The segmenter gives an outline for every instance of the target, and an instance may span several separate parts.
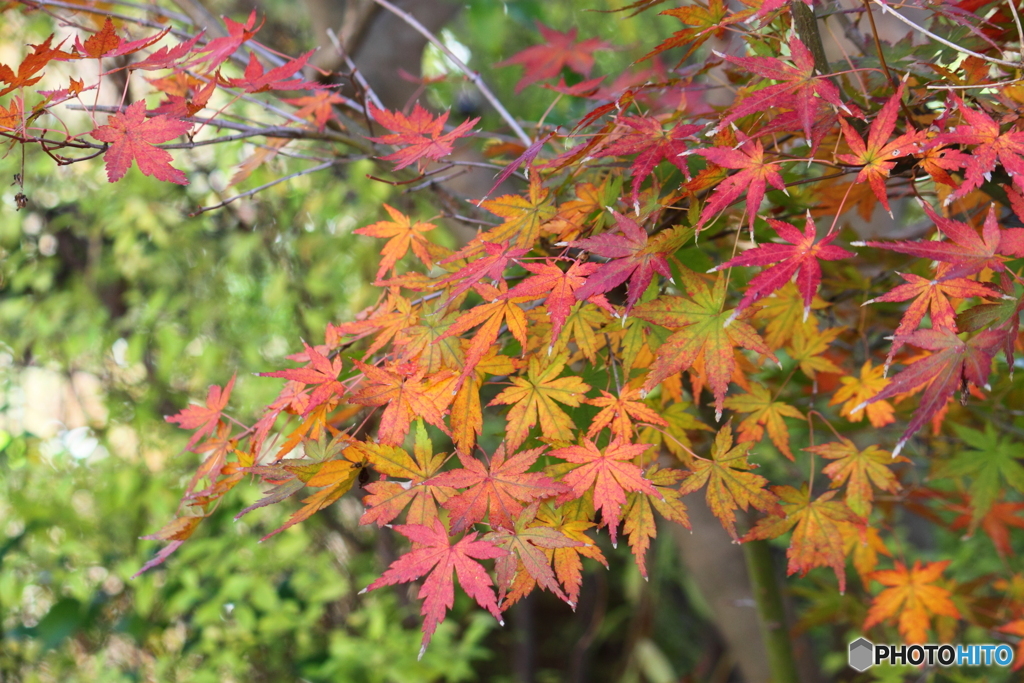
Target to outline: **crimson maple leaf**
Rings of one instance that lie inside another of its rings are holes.
[[[970,108],[955,94],[950,94],[950,99],[968,124],[958,127],[953,131],[937,135],[931,142],[932,146],[955,144],[978,145],[969,154],[955,157],[964,164],[966,169],[964,183],[946,199],[947,203],[964,196],[990,178],[997,164],[1001,164],[1019,190],[1024,192],[1024,132],[1015,129],[1001,134],[999,124],[983,111]]]
[[[875,395],[855,408],[855,412],[875,402],[914,390],[926,384],[919,406],[893,451],[893,457],[897,456],[911,436],[943,408],[957,389],[966,390],[969,384],[985,386],[991,370],[991,361],[1006,337],[1006,330],[985,330],[966,341],[960,339],[954,330],[940,328],[915,331],[905,337],[904,342],[935,353],[910,364]]]
[[[423,655],[437,626],[454,603],[454,583],[451,575],[454,570],[464,591],[482,607],[486,609],[503,625],[492,582],[484,568],[476,560],[501,558],[508,553],[490,542],[476,539],[476,533],[467,534],[452,546],[447,531],[440,520],[435,520],[432,527],[417,524],[397,525],[393,529],[412,540],[412,550],[392,563],[382,576],[365,588],[363,592],[398,583],[408,583],[428,574],[418,593],[423,602],[420,615],[424,616],[422,645],[419,656]]]
[[[403,147],[399,150],[380,159],[398,162],[393,170],[397,171],[423,159],[438,160],[452,152],[454,141],[467,134],[480,118],[465,121],[447,133],[442,133],[450,112],[445,112],[435,119],[426,109],[416,103],[411,115],[407,117],[400,112],[391,112],[385,109],[378,109],[372,102],[368,104],[368,112],[376,122],[394,133],[377,137],[368,137],[371,141]]]
[[[725,55],[724,59],[739,66],[748,71],[779,83],[749,92],[735,102],[717,126],[719,130],[746,116],[753,114],[762,114],[771,107],[776,107],[794,110],[807,139],[811,140],[814,126],[820,107],[827,103],[837,109],[850,110],[840,101],[838,88],[825,76],[816,75],[813,55],[801,40],[794,34],[789,43],[792,62],[796,66],[791,66],[774,57],[737,57]]]
[[[585,438],[582,444],[554,450],[548,455],[581,465],[563,476],[562,482],[572,488],[570,493],[563,495],[559,502],[580,497],[593,488],[594,507],[602,513],[602,525],[607,527],[614,546],[617,542],[617,533],[622,507],[627,502],[625,491],[635,491],[645,493],[661,500],[661,495],[653,485],[643,477],[643,470],[632,461],[650,449],[650,444],[634,444],[615,441],[602,452],[591,440]]]
[[[977,273],[986,268],[1000,272],[1005,270],[1004,262],[1010,257],[1024,256],[1024,229],[1018,228],[1003,230],[997,223],[994,206],[990,206],[980,237],[972,225],[940,216],[926,202],[922,208],[943,235],[953,242],[928,240],[916,242],[904,241],[882,242],[878,241],[852,242],[851,246],[865,246],[881,248],[944,263],[951,265],[942,271],[942,279],[952,279]]]
[[[152,70],[170,69],[176,67],[180,61],[188,55],[206,32],[202,31],[190,39],[182,42],[173,47],[165,46],[146,56],[146,58],[131,64],[131,69]]]
[[[172,154],[154,145],[167,142],[188,132],[192,127],[191,123],[161,115],[146,119],[146,104],[141,100],[130,105],[124,113],[111,115],[107,124],[91,131],[90,135],[99,141],[111,144],[104,154],[108,179],[112,183],[122,178],[135,160],[142,174],[182,185],[188,185],[188,180],[183,172],[171,166]]]
[[[306,90],[323,87],[318,84],[306,82],[299,79],[291,79],[295,74],[303,69],[315,50],[312,50],[265,73],[264,67],[254,52],[250,52],[249,61],[241,78],[232,78],[226,79],[229,85],[243,90],[248,93],[264,92],[271,90]]]
[[[514,89],[517,94],[529,84],[557,76],[565,66],[584,76],[588,76],[594,64],[593,51],[611,49],[608,44],[596,38],[576,42],[577,29],[573,28],[565,33],[549,28],[537,22],[538,29],[545,40],[544,44],[532,46],[495,65],[501,67],[517,64],[524,64],[524,74]]]
[[[837,260],[855,256],[851,252],[830,244],[839,233],[833,233],[816,243],[816,226],[808,211],[803,233],[789,223],[773,219],[768,220],[770,226],[784,240],[790,244],[763,244],[740,255],[721,265],[710,270],[712,272],[736,266],[773,265],[751,279],[744,296],[725,324],[729,325],[743,310],[756,301],[780,289],[797,273],[797,285],[804,302],[804,320],[806,320],[822,277],[819,260]]]
[[[609,291],[629,280],[626,307],[628,312],[648,287],[656,272],[671,279],[671,272],[665,253],[649,248],[648,235],[644,228],[631,219],[609,208],[622,232],[621,235],[607,233],[570,242],[566,246],[589,250],[593,255],[614,259],[600,266],[574,294],[579,302]]]
[[[707,148],[692,150],[697,154],[701,155],[720,167],[740,170],[740,172],[730,176],[718,184],[702,212],[696,227],[697,232],[712,218],[742,196],[747,196],[746,209],[749,228],[751,232],[768,184],[786,193],[785,184],[775,165],[764,162],[764,152],[762,143],[758,140],[749,141],[740,132],[740,136],[745,142],[740,148],[724,147]]]
[[[427,485],[467,488],[467,490],[449,499],[443,506],[451,512],[451,533],[459,533],[488,515],[488,522],[492,527],[513,529],[513,522],[523,510],[523,503],[554,496],[565,492],[566,487],[539,472],[527,472],[546,447],[535,448],[505,457],[506,446],[502,443],[494,453],[488,468],[479,460],[459,452],[458,457],[464,468],[441,473],[428,481]]]
[[[342,368],[342,358],[336,357],[332,362],[315,348],[310,346],[303,340],[306,356],[309,360],[309,364],[301,368],[295,368],[258,374],[264,377],[277,377],[316,386],[302,414],[303,417],[307,416],[313,409],[327,402],[332,398],[346,393],[346,388],[337,378]]]
[[[184,409],[179,413],[165,418],[166,422],[177,423],[182,429],[197,430],[185,447],[190,450],[200,439],[214,431],[221,417],[222,412],[227,405],[235,380],[234,375],[223,389],[215,384],[209,387],[205,406],[193,405]]]
[[[688,170],[683,155],[688,151],[684,141],[702,128],[698,125],[684,124],[677,124],[668,130],[664,129],[662,123],[653,117],[623,117],[616,120],[620,127],[626,128],[625,132],[610,143],[595,156],[604,157],[637,154],[629,170],[633,178],[631,201],[635,206],[638,202],[639,190],[642,183],[662,160],[669,161],[685,174]]]

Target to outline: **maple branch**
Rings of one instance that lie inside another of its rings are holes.
[[[793,25],[799,37],[811,51],[814,61],[816,70],[823,75],[830,73],[827,57],[823,45],[814,10],[801,0],[790,0],[790,6],[793,18]]]
[[[905,24],[934,40],[961,53],[995,64],[1017,68],[1021,68],[1021,63],[1017,62],[1012,62],[987,56],[983,54],[962,47],[937,35],[897,12],[880,0],[871,0],[885,12],[889,13]]]
[[[760,619],[762,634],[774,683],[800,683],[791,646],[782,599],[777,582],[771,550],[767,542],[762,540],[745,541],[742,545],[751,584]]]
[[[436,47],[460,69],[494,108],[516,134],[519,139],[525,146],[529,147],[533,144],[532,140],[485,84],[479,73],[473,71],[427,29],[410,14],[392,4],[386,0],[373,0],[378,4],[397,16],[422,35]]]
[[[215,205],[205,207],[201,207],[194,212],[190,213],[188,217],[194,217],[206,212],[223,207],[237,200],[248,197],[273,186],[297,177],[314,173],[328,168],[340,162],[336,160],[332,160],[307,169],[304,169],[231,197]]]

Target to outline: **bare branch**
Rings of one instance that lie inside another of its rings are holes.
[[[188,215],[194,217],[203,213],[223,207],[240,199],[248,197],[273,186],[297,177],[310,174],[324,170],[341,162],[337,161],[329,161],[316,166],[293,173],[247,191],[231,197],[215,205],[200,208]]]

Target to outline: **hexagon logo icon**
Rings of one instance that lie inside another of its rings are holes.
[[[862,637],[849,644],[849,665],[859,672],[863,672],[873,665],[873,656],[874,644]]]

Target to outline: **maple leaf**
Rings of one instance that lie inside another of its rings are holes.
[[[723,0],[709,0],[707,7],[697,4],[685,6],[660,12],[663,15],[674,16],[684,24],[693,27],[679,30],[637,61],[643,61],[670,49],[685,48],[678,64],[685,62],[702,44],[712,37],[721,38],[729,25],[746,20],[752,14],[752,10],[733,11],[725,6]],[[636,2],[628,7],[654,4],[651,0],[644,2]]]
[[[580,519],[575,515],[581,511],[581,498],[556,508],[549,503],[544,503],[539,507],[536,519],[537,525],[551,527],[567,538],[578,541],[579,545],[552,548],[548,550],[556,576],[563,587],[570,602],[577,604],[582,583],[582,566],[581,557],[587,557],[602,563],[607,568],[608,564],[600,549],[585,532],[596,525],[586,519]]]
[[[413,455],[396,446],[358,442],[352,448],[370,465],[378,472],[388,477],[408,480],[404,482],[385,480],[368,483],[365,487],[370,494],[363,499],[366,509],[358,524],[376,523],[380,527],[390,523],[404,510],[409,507],[406,519],[407,523],[431,526],[438,517],[437,504],[443,504],[457,491],[449,486],[440,486],[428,481],[438,473],[446,460],[446,454],[434,452],[422,419],[416,421]]]
[[[949,477],[971,476],[972,482],[968,490],[973,508],[975,525],[986,515],[1004,490],[1004,482],[1019,492],[1024,493],[1024,467],[1017,460],[1020,454],[1019,444],[1014,441],[1002,438],[991,423],[986,423],[984,433],[958,424],[953,426],[960,440],[972,448],[962,450],[940,468],[942,476]]]
[[[875,446],[869,446],[862,450],[858,449],[852,441],[844,438],[839,441],[808,447],[803,450],[816,454],[833,461],[821,470],[832,480],[831,489],[846,485],[845,502],[854,513],[865,518],[870,514],[874,497],[873,486],[890,493],[897,493],[901,487],[890,467],[893,462],[910,462],[904,457],[893,458],[890,453]]]
[[[630,310],[646,290],[657,272],[667,278],[673,277],[664,252],[651,250],[646,230],[633,220],[609,208],[621,231],[621,235],[607,233],[570,242],[566,246],[587,250],[592,254],[613,260],[600,266],[574,294],[579,302],[609,291],[629,280],[626,310]]]
[[[483,538],[508,551],[509,555],[496,559],[496,572],[499,589],[499,601],[505,609],[526,592],[519,591],[513,599],[505,600],[507,588],[513,584],[518,569],[522,568],[530,579],[568,603],[574,608],[575,604],[561,589],[552,566],[552,560],[548,553],[555,549],[584,547],[586,543],[567,537],[558,530],[546,525],[529,525],[535,520],[538,505],[534,504],[516,520],[514,527],[499,529],[487,534]]]
[[[274,377],[316,386],[302,413],[302,417],[306,417],[312,410],[336,397],[340,397],[346,393],[346,387],[336,379],[342,370],[342,359],[338,356],[332,361],[314,348],[303,342],[306,355],[309,361],[307,366],[300,368],[295,368],[258,374],[263,377]]]
[[[818,260],[838,260],[855,256],[851,252],[830,244],[839,233],[829,235],[816,243],[816,226],[808,211],[803,234],[792,224],[769,218],[768,223],[781,238],[790,244],[763,244],[711,269],[717,271],[736,266],[773,265],[752,278],[743,297],[731,316],[732,320],[752,303],[781,288],[796,275],[796,283],[804,302],[804,321],[808,317],[813,299],[821,282],[822,274]]]
[[[633,439],[633,419],[667,428],[668,423],[655,411],[639,400],[641,393],[638,389],[623,387],[618,397],[601,389],[602,397],[585,400],[591,405],[603,408],[593,419],[586,435],[591,439],[607,426],[610,430],[613,438],[626,442]]]
[[[480,282],[486,277],[493,281],[501,281],[503,273],[509,262],[525,255],[530,250],[526,248],[512,248],[508,242],[498,244],[487,242],[483,242],[481,247],[484,254],[472,259],[463,267],[454,273],[438,281],[439,287],[457,283],[448,296],[446,303],[450,302]],[[460,251],[440,262],[446,264],[466,258]]]
[[[150,37],[130,42],[123,41],[117,34],[112,19],[106,17],[103,27],[87,39],[84,45],[76,35],[74,48],[80,58],[91,58],[98,59],[106,57],[116,57],[133,53],[150,46],[160,40],[170,31],[170,26]]]
[[[174,519],[159,531],[154,534],[141,537],[141,540],[162,540],[170,542],[151,559],[144,564],[131,578],[135,578],[149,570],[161,564],[185,542],[194,532],[205,516],[183,516]]]
[[[698,232],[712,218],[742,196],[747,196],[746,207],[749,229],[753,234],[753,227],[768,184],[787,193],[785,184],[775,165],[764,161],[764,152],[762,143],[758,140],[749,141],[741,132],[739,135],[743,143],[741,147],[720,147],[696,149],[692,152],[703,156],[721,168],[740,169],[740,172],[729,176],[717,184],[713,193],[701,213],[699,221],[695,227]]]
[[[949,561],[933,562],[923,566],[917,560],[909,571],[903,563],[897,562],[894,570],[880,570],[873,573],[870,578],[888,587],[874,598],[862,628],[866,630],[882,622],[896,617],[899,632],[906,643],[922,643],[927,641],[927,633],[930,617],[939,615],[960,618],[960,613],[950,599],[951,591],[934,584],[940,579]]]
[[[648,576],[645,557],[651,541],[658,534],[652,508],[669,520],[690,528],[686,505],[682,502],[680,493],[675,487],[685,476],[684,472],[671,469],[660,469],[655,462],[645,471],[645,477],[654,487],[659,495],[654,497],[644,492],[631,492],[627,497],[627,502],[623,512],[624,525],[623,530],[626,535],[640,573],[644,578]]]
[[[72,54],[60,50],[60,45],[52,48],[51,44],[54,36],[51,34],[46,40],[39,44],[30,46],[33,50],[23,59],[16,72],[7,65],[0,63],[0,81],[9,84],[0,90],[0,96],[7,94],[19,88],[31,86],[40,81],[43,75],[38,73],[51,61],[55,59],[61,60],[74,58]]]
[[[990,505],[989,509],[980,519],[976,519],[975,508],[970,505],[957,506],[953,508],[961,512],[959,516],[953,520],[949,527],[951,530],[968,529],[968,535],[973,534],[975,527],[980,526],[985,534],[989,536],[1001,558],[1007,558],[1013,554],[1010,543],[1009,526],[1024,530],[1024,517],[1019,516],[1024,508],[1024,503],[997,502]]]
[[[1001,134],[999,124],[983,111],[970,108],[955,94],[950,93],[949,98],[968,125],[957,127],[954,131],[941,133],[931,140],[931,145],[936,147],[951,144],[978,145],[968,154],[962,154],[955,157],[966,167],[964,183],[947,198],[947,203],[964,196],[991,178],[991,174],[997,164],[1001,164],[1020,192],[1024,190],[1024,132],[1015,129]]]
[[[185,448],[191,450],[199,440],[213,432],[221,418],[223,411],[227,405],[235,380],[234,374],[222,390],[221,386],[213,385],[209,386],[206,402],[204,406],[195,405],[185,408],[176,415],[164,417],[167,422],[176,423],[183,429],[196,430]]]
[[[481,202],[479,206],[504,219],[503,223],[482,234],[475,240],[457,253],[463,257],[473,257],[489,242],[496,243],[509,242],[516,247],[528,251],[535,246],[542,225],[555,216],[556,211],[550,191],[542,185],[539,174],[534,174],[527,195],[505,195]]]
[[[884,377],[885,367],[881,365],[875,368],[870,360],[862,365],[859,377],[844,377],[840,380],[843,386],[837,390],[828,405],[843,403],[839,414],[851,422],[861,422],[866,414],[873,427],[880,428],[895,421],[893,404],[883,400],[875,401],[871,400],[889,384],[890,380]]]
[[[383,206],[391,217],[391,221],[380,221],[352,231],[357,234],[389,240],[381,250],[381,261],[375,278],[379,281],[386,271],[393,268],[399,259],[403,258],[411,246],[415,255],[429,268],[433,266],[430,254],[426,247],[427,241],[423,234],[437,228],[433,224],[418,221],[414,223],[406,216],[384,202]]]
[[[392,132],[392,134],[366,138],[372,141],[391,145],[402,146],[401,150],[380,158],[384,160],[398,162],[392,170],[397,171],[423,159],[438,160],[452,152],[454,140],[466,135],[480,118],[465,121],[447,133],[442,132],[450,112],[445,112],[435,119],[429,112],[417,103],[410,116],[377,108],[372,102],[367,105],[370,116],[379,124]]]
[[[507,376],[515,372],[521,366],[517,361],[497,353],[492,349],[476,366],[470,378],[461,385],[453,401],[450,413],[450,422],[453,440],[457,448],[463,452],[471,452],[483,428],[483,419],[480,392],[485,375]]]
[[[532,46],[501,62],[497,63],[494,67],[502,67],[518,64],[524,65],[524,73],[514,90],[518,94],[529,84],[557,76],[565,66],[584,76],[588,76],[594,64],[593,51],[612,49],[606,42],[593,38],[576,42],[577,29],[573,28],[565,33],[549,28],[538,22],[537,27],[544,39],[544,44]]]
[[[317,84],[291,78],[304,68],[310,58],[316,50],[312,50],[279,66],[266,72],[262,64],[257,57],[255,52],[250,52],[248,63],[241,78],[230,78],[226,80],[230,87],[240,88],[247,93],[265,92],[271,90],[305,90],[323,87]]]
[[[6,108],[0,105],[0,129],[11,131],[17,133],[23,128],[25,120],[22,97],[12,97],[10,107]]]
[[[692,493],[706,487],[706,499],[709,507],[735,541],[739,539],[735,527],[735,509],[740,508],[746,511],[751,506],[766,512],[780,511],[777,497],[764,488],[769,482],[766,478],[748,471],[756,466],[746,461],[753,444],[749,442],[733,445],[732,429],[726,424],[716,435],[710,459],[693,459],[691,466],[691,472],[682,483],[679,490],[680,495]]]
[[[295,115],[301,117],[311,117],[318,130],[322,132],[331,118],[337,118],[333,105],[344,104],[348,101],[339,94],[320,89],[311,95],[290,99],[282,98],[283,101],[298,107]]]
[[[518,284],[509,291],[509,296],[535,299],[543,298],[547,312],[550,317],[552,346],[557,340],[573,306],[577,301],[575,293],[586,281],[587,277],[595,272],[600,266],[594,263],[573,261],[567,271],[562,271],[553,260],[547,260],[543,263],[524,262],[520,265],[533,274]]]
[[[129,106],[123,114],[112,114],[106,125],[95,128],[89,135],[100,141],[110,144],[104,155],[108,179],[112,183],[122,178],[135,160],[142,173],[161,180],[187,186],[188,181],[184,173],[170,166],[172,158],[169,152],[154,146],[184,135],[192,128],[193,124],[161,115],[146,119],[146,103],[140,100]]]
[[[632,178],[632,194],[629,202],[638,206],[640,185],[661,161],[667,160],[689,177],[684,155],[688,151],[685,140],[691,138],[702,126],[690,124],[675,124],[670,130],[665,130],[662,123],[653,117],[620,117],[616,122],[625,131],[594,155],[599,157],[637,155],[630,167]]]
[[[204,35],[206,31],[202,31],[195,36],[172,47],[166,46],[154,51],[143,59],[132,63],[129,67],[134,70],[158,70],[175,68],[183,58],[190,54],[197,43]]]
[[[791,460],[795,460],[789,445],[789,431],[782,417],[806,419],[800,411],[785,402],[774,400],[767,387],[761,384],[753,384],[748,394],[727,398],[724,406],[742,413],[751,413],[739,424],[737,443],[749,442],[759,442],[763,436],[766,429],[773,444]]]
[[[559,377],[566,365],[566,356],[560,355],[552,358],[544,365],[538,356],[534,355],[529,358],[527,377],[511,377],[512,386],[506,388],[487,405],[513,405],[507,417],[506,440],[508,449],[517,449],[527,438],[531,428],[539,423],[543,435],[550,438],[571,441],[575,434],[575,426],[572,420],[556,403],[575,408],[580,405],[590,387],[577,376]]]
[[[448,430],[443,421],[443,415],[452,399],[452,385],[455,380],[451,372],[445,370],[426,378],[424,369],[410,363],[396,364],[388,368],[378,368],[355,360],[355,364],[370,382],[350,398],[351,402],[360,405],[385,406],[378,428],[378,441],[386,445],[400,445],[409,431],[410,421],[415,417],[421,418],[447,434]]]
[[[650,445],[613,442],[602,452],[593,442],[585,438],[582,444],[553,450],[549,455],[580,465],[563,476],[562,483],[572,488],[571,492],[563,495],[560,501],[578,498],[592,490],[595,509],[601,511],[602,525],[608,528],[613,545],[617,544],[617,532],[622,508],[627,502],[625,491],[642,492],[660,499],[660,494],[649,481],[643,478],[643,470],[631,461],[651,449]]]
[[[461,453],[456,453],[464,468],[441,473],[427,483],[436,486],[444,486],[467,489],[445,502],[444,506],[451,514],[451,533],[459,533],[487,516],[489,524],[493,527],[511,529],[523,510],[523,503],[529,503],[539,498],[548,498],[565,492],[566,488],[542,473],[527,471],[546,447],[536,448],[506,456],[506,445],[502,443],[494,453],[488,468],[479,460]]]
[[[735,102],[716,127],[717,131],[748,115],[763,114],[768,108],[777,107],[793,110],[808,140],[813,138],[812,132],[820,107],[826,103],[838,109],[849,110],[840,100],[838,88],[827,76],[816,75],[813,55],[801,40],[794,34],[789,43],[791,58],[794,66],[789,66],[780,59],[772,57],[739,57],[723,55],[724,59],[750,72],[779,83],[749,92]]]
[[[265,18],[261,21],[259,26],[255,26],[256,14],[255,8],[250,14],[245,24],[238,23],[228,17],[222,17],[228,34],[211,40],[199,52],[199,56],[189,66],[194,67],[200,64],[206,64],[206,71],[212,71],[232,56],[243,44],[249,40],[262,28]]]
[[[953,393],[959,389],[966,391],[969,384],[985,386],[991,370],[991,362],[1005,336],[1005,331],[995,330],[985,330],[966,341],[961,340],[954,331],[946,329],[917,330],[906,337],[907,343],[934,353],[909,365],[884,388],[858,407],[864,407],[890,397],[909,392],[926,384],[919,406],[893,451],[894,456],[898,455],[909,438],[943,408]]]
[[[836,156],[837,160],[845,164],[862,166],[855,182],[868,182],[877,198],[891,215],[885,183],[898,157],[912,155],[918,150],[919,144],[924,138],[923,131],[909,131],[893,140],[889,140],[894,130],[905,83],[901,81],[896,92],[886,103],[878,113],[869,127],[867,144],[845,119],[840,118],[839,122],[852,154],[841,154]]]
[[[711,290],[693,271],[682,270],[680,274],[684,286],[691,299],[674,296],[663,296],[635,307],[633,314],[643,320],[677,330],[657,349],[656,358],[642,390],[648,392],[667,377],[688,368],[702,356],[709,385],[715,397],[716,418],[720,420],[728,384],[736,368],[734,346],[740,346],[765,355],[779,362],[754,329],[744,321],[734,320],[726,327],[726,322],[733,317],[731,311],[723,311],[727,281],[720,275]]]
[[[918,242],[904,241],[882,242],[876,241],[854,242],[850,245],[876,247],[950,264],[941,274],[942,279],[953,279],[975,274],[987,268],[999,272],[1005,271],[1004,261],[1008,260],[1008,255],[1024,256],[1019,237],[1024,231],[1020,229],[1001,230],[996,220],[994,205],[990,206],[980,238],[973,226],[966,223],[942,217],[926,203],[922,205],[925,212],[943,234],[950,238],[952,242],[928,240]]]
[[[663,430],[652,427],[646,427],[641,429],[638,440],[643,443],[648,443],[659,447],[663,447],[683,462],[689,463],[693,446],[687,432],[696,430],[713,432],[715,430],[700,421],[692,414],[686,410],[691,404],[684,402],[678,402],[670,405],[666,408],[661,409],[660,415],[667,423],[667,428]]]
[[[476,539],[477,533],[468,533],[454,545],[450,544],[449,534],[438,518],[431,526],[415,524],[398,525],[393,528],[412,541],[412,550],[394,561],[382,576],[365,588],[363,592],[394,584],[411,582],[427,574],[417,596],[424,601],[420,612],[424,619],[420,658],[424,653],[437,626],[454,603],[454,584],[452,575],[454,571],[463,590],[481,606],[486,609],[503,625],[492,582],[484,567],[474,560],[495,559],[507,555],[507,551],[490,542]]]
[[[790,486],[776,486],[771,489],[778,497],[781,512],[759,520],[742,540],[765,540],[778,537],[792,529],[793,533],[787,553],[788,561],[787,576],[798,572],[803,576],[812,568],[823,566],[831,567],[837,575],[840,592],[845,594],[845,546],[842,531],[851,524],[863,525],[863,520],[844,503],[832,500],[837,491],[828,491],[812,501],[809,489],[805,484],[800,491]]]
[[[816,373],[820,372],[841,375],[846,373],[829,359],[821,355],[832,348],[833,343],[847,329],[842,327],[830,328],[819,331],[817,327],[817,320],[810,325],[800,325],[793,332],[792,343],[786,349],[792,359],[798,363],[801,370],[811,381],[816,381]]]

